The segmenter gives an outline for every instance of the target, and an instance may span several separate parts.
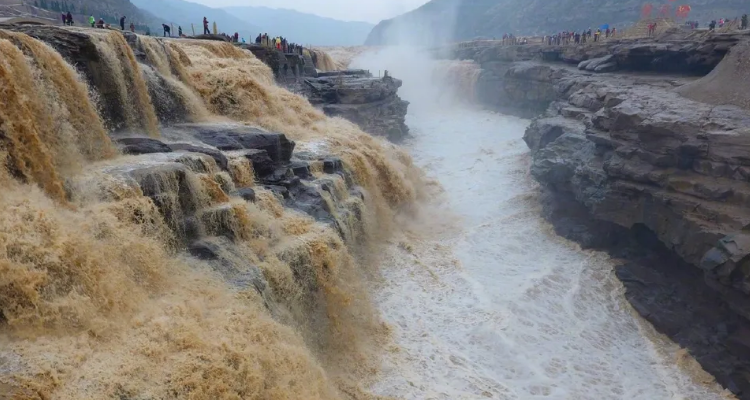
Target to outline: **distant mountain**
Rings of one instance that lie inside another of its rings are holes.
[[[217,23],[218,31],[232,35],[236,32],[248,42],[252,42],[261,28],[234,16],[222,9],[218,9],[182,0],[130,0],[135,6],[159,17],[166,23],[171,23],[175,25],[173,34],[177,33],[177,26],[182,26],[184,34],[192,36],[191,22],[195,30],[195,34],[203,34],[202,20],[205,16],[210,22],[209,28],[213,30],[213,22]]]
[[[365,44],[376,45],[431,41],[436,37],[441,41],[466,40],[480,37],[489,38],[494,37],[498,38],[507,33],[518,35],[542,35],[568,30],[581,30],[606,24],[619,28],[632,24],[640,19],[642,9],[646,3],[653,4],[653,15],[657,16],[662,5],[669,5],[672,16],[678,5],[689,4],[692,9],[689,19],[699,21],[704,27],[711,19],[734,18],[750,11],[749,0],[692,0],[684,2],[631,0],[433,0],[417,9],[389,20],[382,21],[372,30]]]
[[[237,6],[225,8],[230,14],[262,29],[255,34],[263,32],[273,36],[280,35],[288,38],[293,42],[323,46],[350,46],[363,44],[374,25],[366,22],[358,22],[342,21],[287,9],[275,9],[264,7]]]

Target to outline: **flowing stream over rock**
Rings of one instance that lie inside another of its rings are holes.
[[[352,63],[355,68],[386,69],[404,80],[402,96],[411,103],[407,122],[414,137],[405,144],[419,166],[442,187],[431,206],[425,207],[421,224],[406,224],[404,235],[386,252],[382,268],[384,280],[372,296],[387,321],[392,324],[396,343],[387,352],[382,380],[372,388],[377,393],[411,399],[702,399],[730,398],[688,354],[661,336],[633,312],[624,297],[622,285],[614,275],[614,261],[602,253],[581,250],[578,246],[556,236],[542,217],[536,185],[528,174],[529,154],[521,138],[529,121],[480,110],[449,95],[477,74],[469,61],[454,64],[432,63],[412,50],[391,49],[362,55]]]
[[[361,389],[377,367],[377,344],[388,336],[363,286],[372,266],[367,258],[389,234],[396,210],[411,207],[419,197],[422,176],[404,152],[343,120],[327,118],[304,99],[276,86],[270,69],[250,53],[226,43],[185,40],[158,40],[112,31],[42,27],[12,27],[25,33],[0,30],[0,381],[0,397],[24,399],[141,399],[172,398],[209,399],[303,399],[374,398]]]

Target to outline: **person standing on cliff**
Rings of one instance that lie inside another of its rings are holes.
[[[135,26],[133,22],[132,21],[129,27],[131,32],[134,33],[135,33]]]
[[[178,37],[183,37],[183,31],[181,27],[182,26],[178,26]]]
[[[68,11],[66,17],[67,21],[67,25],[72,26],[74,24],[73,19],[73,17],[70,11]]]
[[[96,20],[94,16],[92,14],[89,18],[89,22],[92,28],[94,28],[96,23]]]
[[[748,16],[747,14],[743,14],[741,18],[741,29],[743,30],[747,29],[748,25]]]
[[[126,16],[123,15],[120,19],[120,26],[122,31],[126,30],[125,29],[125,24]]]
[[[166,37],[168,36],[171,37],[171,29],[169,25],[163,24],[162,23],[163,29],[163,36]]]
[[[206,35],[210,34],[209,25],[209,23],[206,17],[204,17],[203,20],[204,34]]]

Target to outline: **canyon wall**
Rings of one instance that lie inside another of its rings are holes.
[[[691,87],[700,87],[700,77],[724,63],[735,65],[741,61],[731,54],[745,47],[750,35],[738,33],[692,37],[616,41],[586,46],[503,46],[496,42],[478,42],[456,45],[449,53],[451,57],[474,60],[483,69],[476,83],[477,100],[486,106],[509,113],[535,117],[524,138],[532,153],[531,174],[542,186],[545,214],[559,233],[588,247],[606,249],[623,262],[616,271],[635,310],[692,354],[720,383],[743,398],[750,398],[750,341],[750,270],[746,269],[750,254],[747,238],[750,215],[747,211],[750,188],[747,171],[750,140],[750,111],[727,99],[711,104],[691,100],[677,93]],[[616,65],[605,74],[588,70],[586,64],[603,57]]]

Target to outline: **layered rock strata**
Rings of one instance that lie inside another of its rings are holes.
[[[409,103],[401,99],[397,93],[403,82],[390,76],[376,78],[366,71],[357,70],[328,73],[320,73],[317,78],[305,78],[302,91],[313,105],[319,107],[329,116],[344,118],[357,124],[363,130],[374,135],[383,136],[393,141],[398,141],[408,135],[408,128],[405,123],[405,118]]]
[[[505,47],[482,44],[456,49],[454,56],[477,59],[483,70],[476,87],[481,101],[487,106],[523,115],[538,114],[524,136],[532,154],[531,174],[542,186],[545,215],[559,233],[588,247],[604,248],[623,261],[616,271],[635,310],[692,354],[720,383],[743,399],[750,398],[750,239],[750,212],[747,205],[750,198],[750,111],[733,106],[710,105],[687,99],[674,90],[698,78],[687,76],[655,74],[603,74],[576,68],[579,62],[600,57],[599,66],[615,61],[618,69],[633,71],[704,73],[717,65],[733,43],[743,40],[742,35],[717,35],[692,42],[664,43],[649,41],[586,47],[554,48],[527,46]],[[544,62],[549,59],[565,61],[569,64]]]

